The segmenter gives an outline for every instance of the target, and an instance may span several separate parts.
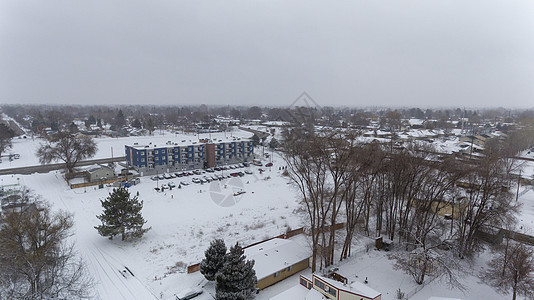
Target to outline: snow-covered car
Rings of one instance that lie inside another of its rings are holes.
[[[203,293],[203,290],[198,288],[188,288],[183,290],[177,294],[176,295],[177,300],[186,300],[191,299]]]
[[[166,178],[162,175],[158,175],[159,180],[163,180]]]
[[[244,172],[247,174],[252,174],[254,173],[250,170],[245,170]]]
[[[182,181],[181,180],[180,185],[186,186],[190,184],[189,183],[184,181]]]
[[[201,178],[200,181],[202,184],[208,183],[208,182],[205,178]]]
[[[193,178],[192,181],[194,183],[201,183],[200,179],[196,178]]]
[[[174,178],[169,174],[166,173],[163,175],[165,179],[169,179]]]
[[[176,187],[175,183],[171,182],[169,182],[168,185],[170,188],[175,188]]]

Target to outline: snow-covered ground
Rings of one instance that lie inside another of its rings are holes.
[[[190,140],[194,142],[200,139],[211,138],[220,138],[233,136],[243,138],[249,138],[253,135],[249,132],[236,130],[232,132],[204,134],[193,134],[173,133],[166,131],[157,131],[151,136],[135,136],[114,138],[106,137],[102,137],[94,139],[98,146],[98,149],[94,159],[125,156],[124,145],[131,145],[136,142],[141,145],[150,143],[157,144],[164,144],[168,141],[175,141]],[[2,163],[0,163],[0,169],[38,165],[39,161],[35,154],[40,145],[45,140],[38,138],[33,139],[30,137],[25,139],[21,138],[14,138],[12,141],[13,146],[5,155],[12,153],[20,154],[20,159],[15,159],[11,161],[6,157],[2,157]]]
[[[229,246],[238,241],[244,245],[284,233],[287,229],[300,227],[301,220],[296,212],[298,205],[294,190],[286,183],[287,179],[281,176],[277,166],[260,174],[256,168],[250,168],[255,173],[239,178],[234,178],[221,182],[214,182],[202,185],[191,183],[191,177],[171,179],[178,185],[178,181],[188,181],[190,185],[164,192],[155,192],[154,187],[170,180],[162,180],[157,183],[146,177],[141,178],[141,183],[129,189],[134,196],[139,191],[139,198],[144,201],[143,217],[148,221],[146,225],[153,228],[141,239],[134,242],[122,242],[101,237],[93,227],[100,224],[96,216],[102,211],[99,199],[104,199],[112,188],[97,189],[93,187],[70,190],[59,172],[32,175],[2,176],[2,185],[18,183],[29,187],[51,203],[54,209],[62,209],[73,213],[75,217],[74,237],[78,247],[97,283],[96,290],[100,299],[138,299],[169,298],[182,289],[198,283],[202,278],[197,275],[188,276],[183,273],[187,265],[199,262],[212,239],[223,237]],[[233,195],[236,190],[242,190],[247,192],[235,198],[235,206],[223,207],[216,204],[214,199],[219,195]],[[122,272],[127,266],[135,276]],[[276,166],[281,165],[276,157]]]
[[[238,242],[245,245],[283,233],[289,227],[294,229],[304,224],[299,208],[297,192],[280,173],[279,168],[284,163],[276,153],[273,159],[274,167],[260,174],[257,167],[249,168],[255,173],[236,180],[199,185],[190,182],[192,177],[170,179],[178,185],[179,181],[188,181],[190,185],[162,193],[153,189],[169,180],[155,182],[146,177],[141,178],[141,183],[129,189],[134,196],[139,191],[139,198],[144,201],[143,215],[152,229],[141,239],[133,242],[124,242],[101,237],[93,227],[100,224],[96,217],[102,210],[99,200],[107,197],[112,188],[98,189],[94,187],[70,190],[59,171],[44,174],[0,176],[2,185],[18,183],[28,186],[52,204],[54,210],[63,209],[75,215],[75,225],[73,238],[95,281],[95,299],[174,299],[174,295],[184,288],[205,283],[200,273],[186,274],[185,267],[200,261],[211,240],[215,238],[224,238],[228,245]],[[393,269],[393,263],[384,252],[371,250],[357,253],[339,265],[340,273],[355,281],[368,277],[370,287],[382,293],[382,300],[395,299],[395,291],[399,288],[406,293],[417,287],[410,276]],[[503,297],[477,277],[489,256],[486,254],[476,260],[472,272],[466,275],[464,282],[468,289],[465,294],[457,290],[451,290],[443,283],[435,281],[424,287],[412,299],[427,299],[431,296],[452,297],[464,299],[499,299]],[[95,158],[110,157],[112,146],[115,156],[123,156],[124,143],[164,143],[169,140],[198,139],[197,135],[177,135],[167,134],[147,137],[109,138],[96,139],[100,149]],[[13,152],[21,154],[21,159],[13,161],[12,167],[38,164],[34,152],[40,141],[15,139]],[[256,299],[266,300],[298,284],[298,274],[258,293]],[[520,201],[524,203],[521,224],[531,224],[534,220],[534,191],[521,195]],[[235,198],[235,205],[224,207],[217,205],[216,200],[221,196],[228,196],[241,189],[247,192]],[[209,283],[204,294],[195,299],[213,299],[210,295],[214,290],[213,284]],[[363,249],[368,242],[364,237],[354,241],[354,249]],[[251,137],[249,132],[236,131],[232,135],[242,137]],[[297,240],[305,246],[307,242],[304,236],[297,236]],[[1,168],[8,167],[5,158]],[[126,266],[133,274],[125,272]],[[310,275],[309,269],[302,273]],[[256,149],[257,154],[261,154],[261,149]]]

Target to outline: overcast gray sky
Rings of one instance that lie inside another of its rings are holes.
[[[281,106],[290,104],[303,91],[307,91],[320,105],[343,106],[405,106],[534,107],[534,1],[447,0],[319,1],[244,1],[179,1],[99,0],[83,1],[1,0],[0,5],[0,103],[116,104],[227,104]]]

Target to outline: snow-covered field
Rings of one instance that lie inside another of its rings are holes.
[[[59,172],[43,174],[12,176],[2,176],[2,184],[20,183],[29,187],[51,203],[54,209],[62,209],[74,213],[76,222],[74,236],[78,247],[97,283],[97,294],[102,299],[138,299],[169,298],[182,289],[198,283],[202,278],[198,275],[188,276],[183,273],[185,266],[199,262],[211,240],[215,238],[224,238],[229,246],[238,241],[244,245],[283,233],[289,228],[300,228],[301,220],[295,211],[298,206],[295,194],[290,185],[286,184],[287,179],[280,175],[277,167],[273,167],[271,172],[268,167],[262,175],[255,168],[251,168],[255,174],[220,182],[214,182],[202,185],[191,183],[191,178],[179,178],[188,181],[190,185],[164,192],[156,192],[153,188],[169,180],[162,180],[157,183],[146,177],[141,178],[141,183],[129,189],[134,196],[139,191],[139,198],[144,201],[143,217],[148,221],[146,225],[153,228],[141,239],[134,242],[122,242],[101,237],[93,227],[100,224],[96,216],[101,213],[100,199],[104,199],[113,188],[96,189],[92,188],[70,190]],[[237,202],[232,207],[222,207],[216,204],[211,197],[231,195],[241,186],[246,193],[234,198]],[[136,275],[124,277],[120,273],[126,266]],[[178,178],[172,180],[178,185]]]
[[[151,136],[135,136],[114,138],[106,137],[102,137],[94,139],[98,146],[98,149],[94,159],[125,156],[124,145],[131,145],[136,142],[141,145],[150,143],[157,144],[164,144],[168,141],[175,141],[190,140],[194,142],[200,139],[211,138],[220,138],[233,136],[243,138],[249,138],[253,135],[247,131],[236,130],[236,131],[224,133],[200,134],[191,134],[173,133],[166,131],[156,132]],[[3,157],[0,165],[0,169],[38,165],[39,161],[35,154],[40,145],[45,140],[38,138],[33,139],[31,138],[14,138],[12,141],[13,146],[7,153],[15,153],[20,155],[20,159],[15,159],[11,162],[7,157]]]
[[[200,273],[186,274],[185,267],[200,261],[211,240],[215,238],[224,238],[228,246],[238,241],[244,246],[282,233],[289,227],[296,228],[305,224],[299,209],[297,192],[280,173],[279,168],[284,163],[276,153],[273,158],[274,168],[260,174],[257,167],[251,168],[253,175],[246,175],[237,180],[203,184],[190,183],[192,177],[171,179],[175,183],[186,180],[190,185],[164,192],[156,192],[153,188],[169,180],[164,180],[157,183],[146,177],[141,178],[141,183],[129,189],[134,196],[139,191],[139,198],[144,201],[143,215],[152,229],[141,239],[133,242],[122,242],[101,237],[93,227],[100,224],[96,216],[101,213],[100,199],[107,197],[112,188],[97,189],[93,187],[70,190],[59,171],[44,174],[0,176],[3,185],[18,183],[28,186],[51,204],[55,210],[62,209],[73,213],[75,217],[74,240],[81,255],[87,263],[88,269],[95,281],[95,299],[174,299],[174,295],[184,288],[205,283]],[[395,299],[395,292],[399,287],[406,293],[417,287],[411,277],[393,268],[393,263],[384,252],[371,250],[356,253],[348,260],[339,265],[340,272],[352,280],[369,279],[369,286],[382,293],[382,299]],[[464,299],[499,299],[503,297],[477,277],[489,255],[485,254],[475,260],[474,267],[463,280],[468,289],[463,293],[457,290],[451,290],[443,283],[435,281],[422,288],[412,299],[427,299],[431,296],[452,297]],[[141,143],[163,143],[169,140],[198,139],[197,135],[189,136],[167,134],[148,137],[110,138],[97,139],[99,151],[96,157],[109,157],[112,146],[116,156],[122,155],[124,144],[136,142]],[[21,159],[11,162],[17,166],[32,165],[38,163],[33,154],[40,141],[14,140],[14,153],[21,153]],[[258,293],[256,299],[266,300],[298,284],[298,274]],[[519,198],[524,205],[521,217],[521,224],[533,226],[534,217],[534,192],[530,191]],[[247,192],[235,198],[236,204],[228,207],[219,206],[215,201],[217,197],[231,195],[241,189]],[[214,290],[213,284],[208,284],[205,293],[196,299],[213,299],[210,295]],[[358,238],[353,249],[363,249],[369,241],[365,238]],[[242,137],[249,137],[251,133],[238,131],[232,134]],[[297,240],[306,248],[307,242],[304,236],[297,236]],[[123,272],[127,268],[136,276]],[[5,159],[2,168],[7,166]],[[258,155],[262,149],[256,149]],[[309,269],[303,273],[309,275]]]

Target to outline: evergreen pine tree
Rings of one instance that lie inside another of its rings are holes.
[[[111,239],[120,233],[122,240],[129,238],[139,238],[151,228],[142,228],[146,222],[141,215],[141,210],[143,206],[143,201],[139,201],[137,195],[130,199],[130,194],[126,188],[115,188],[106,199],[100,201],[104,210],[103,214],[96,217],[102,221],[101,226],[95,226],[100,235],[109,237]]]
[[[253,268],[254,264],[254,261],[246,260],[243,249],[236,243],[235,247],[231,247],[229,253],[225,256],[225,260],[223,265],[216,277],[217,282],[216,289],[216,300],[245,300],[252,299],[255,291],[255,285],[257,281],[256,275]]]
[[[200,272],[204,275],[206,279],[210,281],[214,281],[218,272],[222,267],[224,262],[227,249],[223,239],[215,239],[210,243],[210,247],[205,251],[205,259],[202,260],[200,264]]]

